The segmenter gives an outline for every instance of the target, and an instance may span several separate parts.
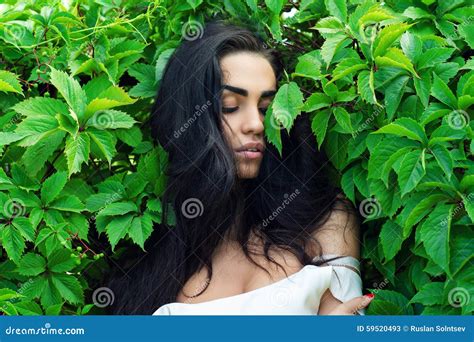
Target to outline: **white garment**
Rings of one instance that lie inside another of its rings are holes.
[[[334,297],[343,302],[362,295],[362,282],[358,273],[344,265],[360,270],[359,261],[353,257],[348,256],[327,262],[328,266],[306,265],[299,271],[277,282],[240,294],[199,303],[186,303],[174,302],[161,306],[152,315],[318,315],[320,300],[325,291],[329,288]],[[324,255],[324,259],[330,259],[336,255]],[[359,309],[358,314],[365,315],[365,309]]]

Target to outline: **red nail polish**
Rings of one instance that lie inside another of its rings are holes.
[[[371,293],[370,294],[366,294],[365,296],[371,299],[375,297],[375,295]]]

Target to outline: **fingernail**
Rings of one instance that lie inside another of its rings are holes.
[[[376,296],[375,295],[371,293],[369,294],[364,295],[370,299],[372,299]]]

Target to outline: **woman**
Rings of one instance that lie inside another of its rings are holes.
[[[168,185],[162,203],[172,203],[177,225],[156,227],[146,246],[147,254],[123,276],[115,275],[109,285],[115,293],[114,314],[353,314],[357,311],[361,314],[373,297],[362,296],[358,259],[359,255],[358,226],[354,213],[336,188],[332,187],[321,169],[328,161],[317,149],[307,116],[299,116],[289,134],[282,129],[283,157],[264,137],[264,116],[276,92],[282,69],[276,52],[265,48],[264,43],[247,29],[219,22],[206,25],[201,39],[185,40],[171,57],[165,69],[152,113],[152,135],[169,154]]]

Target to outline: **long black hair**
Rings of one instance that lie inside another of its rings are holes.
[[[219,62],[224,55],[240,51],[248,51],[262,55],[270,62],[278,81],[283,69],[277,52],[267,48],[263,40],[249,29],[219,21],[214,21],[205,26],[199,39],[185,39],[170,57],[163,75],[151,114],[151,129],[154,140],[165,149],[169,157],[167,171],[168,185],[163,197],[164,223],[168,215],[166,203],[170,203],[176,218],[176,226],[156,225],[152,235],[145,244],[146,254],[124,274],[121,269],[113,275],[108,285],[115,294],[115,301],[111,309],[112,314],[151,314],[162,305],[175,301],[179,292],[190,276],[205,267],[212,278],[212,255],[223,239],[231,230],[248,258],[259,266],[254,260],[247,244],[252,232],[264,240],[263,252],[267,260],[277,263],[268,255],[271,248],[285,249],[295,255],[302,265],[317,264],[307,252],[310,241],[317,243],[312,234],[327,221],[338,200],[339,189],[331,185],[324,168],[328,161],[324,154],[316,149],[317,145],[307,115],[298,116],[289,135],[285,130],[281,130],[283,148],[281,157],[268,141],[258,177],[251,179],[238,179],[233,151],[224,137],[220,96],[222,88],[222,78]]]

